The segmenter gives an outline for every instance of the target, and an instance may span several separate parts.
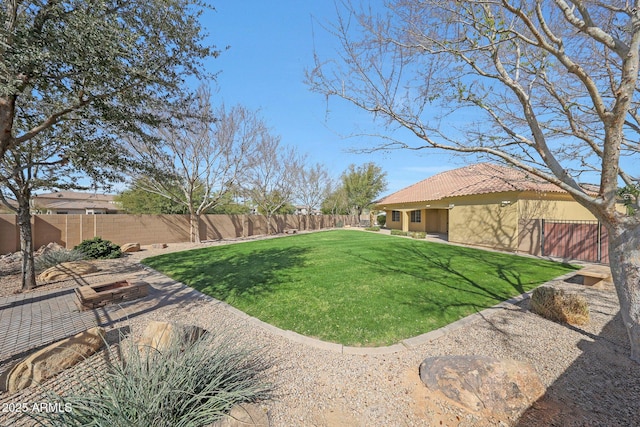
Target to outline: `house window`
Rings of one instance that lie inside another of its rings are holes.
[[[414,210],[416,211],[411,211],[411,216],[410,221],[413,223],[420,223],[421,221],[421,211],[419,210]]]
[[[396,210],[392,211],[392,222],[400,222],[400,211],[394,211]]]

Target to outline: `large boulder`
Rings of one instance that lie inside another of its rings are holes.
[[[42,382],[73,366],[98,351],[104,343],[105,330],[99,326],[52,344],[30,355],[23,360],[5,370],[0,377],[0,390],[12,393]]]
[[[512,360],[503,360],[480,356],[443,356],[424,359],[419,368],[421,381],[432,391],[440,392],[449,399],[471,411],[482,412],[497,416],[512,416],[520,413],[545,394],[545,389],[533,367],[528,364]]]
[[[51,242],[46,245],[41,246],[38,250],[34,252],[34,256],[41,256],[53,251],[60,251],[65,249],[64,247],[59,244],[55,242]]]
[[[127,243],[123,245],[120,247],[122,253],[126,253],[137,252],[141,250],[140,243]]]
[[[50,282],[64,280],[72,278],[77,278],[81,276],[99,271],[98,267],[92,263],[87,261],[71,261],[62,263],[47,269],[38,276],[38,280],[42,282]]]
[[[153,349],[162,352],[168,348],[176,339],[186,345],[194,343],[208,331],[197,326],[189,325],[181,325],[172,323],[157,321],[151,321],[146,328],[137,343],[140,351],[146,351]]]

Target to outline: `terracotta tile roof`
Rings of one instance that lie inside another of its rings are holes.
[[[398,191],[380,200],[377,204],[387,204],[435,201],[450,197],[517,191],[530,191],[564,193],[560,187],[532,176],[520,170],[490,163],[482,163],[456,169],[438,174]]]

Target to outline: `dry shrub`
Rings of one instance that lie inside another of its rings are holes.
[[[590,317],[588,305],[585,298],[575,293],[566,292],[562,290],[547,286],[541,286],[533,291],[530,303],[531,311],[543,317],[553,321],[577,325],[583,325],[588,323]]]

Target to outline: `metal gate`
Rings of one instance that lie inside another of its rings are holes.
[[[608,247],[608,234],[606,229],[599,221],[572,221],[550,220],[542,220],[542,255],[578,260],[608,264],[609,260]]]

